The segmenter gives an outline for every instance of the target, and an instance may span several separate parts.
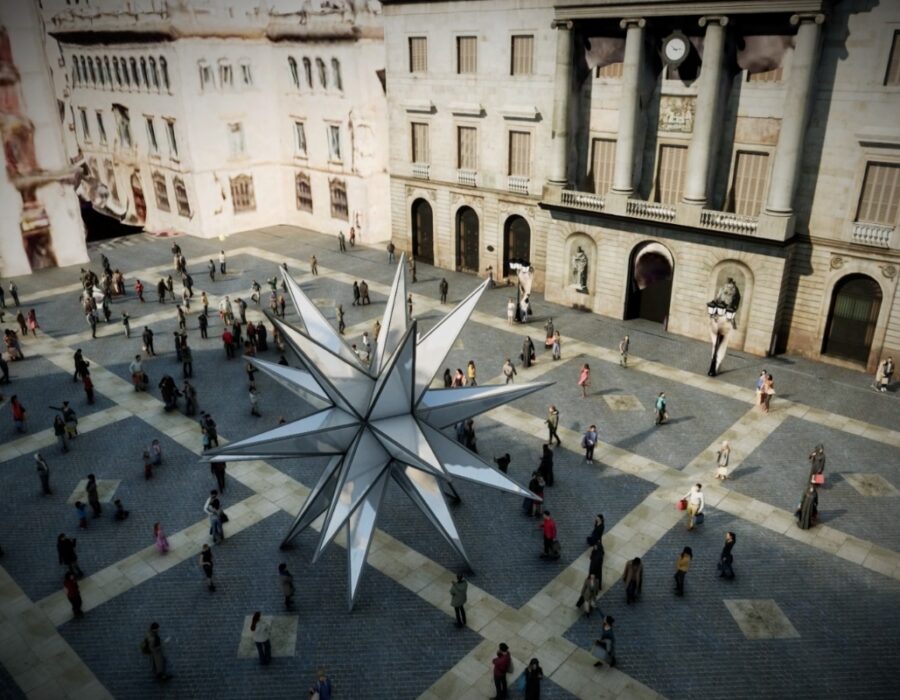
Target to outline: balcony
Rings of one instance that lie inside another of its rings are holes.
[[[430,164],[426,163],[412,163],[412,176],[419,179],[430,180]]]
[[[528,195],[529,191],[530,178],[525,176],[520,176],[510,175],[508,178],[508,191],[514,193]]]
[[[677,210],[675,205],[670,205],[633,199],[628,199],[626,205],[626,213],[631,216],[648,219],[670,222],[674,222],[676,217]]]
[[[604,207],[604,201],[602,197],[596,194],[571,190],[562,190],[560,197],[560,203],[564,205],[595,211],[602,211]]]
[[[473,187],[477,187],[477,170],[458,169],[457,172],[457,183],[462,186]]]
[[[857,244],[890,249],[894,227],[871,223],[853,222],[851,232],[851,241]]]
[[[749,216],[726,212],[704,209],[700,213],[700,227],[743,235],[754,235],[757,231],[759,224],[758,217]]]

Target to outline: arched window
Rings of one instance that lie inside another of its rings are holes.
[[[122,79],[118,57],[114,57],[112,63],[116,84],[120,89],[122,86]]]
[[[349,219],[346,186],[345,182],[340,179],[336,178],[330,180],[329,184],[331,196],[331,217],[347,221]]]
[[[90,80],[92,85],[96,85],[97,80],[96,77],[95,67],[94,63],[94,59],[92,57],[88,59],[88,68],[90,76]]]
[[[113,79],[110,60],[108,56],[105,56],[103,60],[104,60],[104,67],[106,75],[107,83],[112,89],[113,85]]]
[[[130,89],[131,83],[129,74],[128,65],[125,57],[120,57],[120,63],[121,69],[123,82],[126,89]]]
[[[310,179],[308,174],[300,172],[296,176],[295,180],[296,198],[297,209],[301,211],[306,211],[312,213],[313,209],[313,203]]]
[[[319,81],[322,88],[327,88],[327,76],[326,67],[324,61],[320,58],[316,58],[316,64]]]
[[[253,211],[256,209],[254,186],[252,177],[248,175],[240,175],[230,179],[230,184],[234,212]]]
[[[86,60],[84,56],[80,56],[78,60],[79,61],[81,77],[82,84],[86,85],[88,81],[88,74],[86,66]]]
[[[147,90],[151,86],[148,78],[148,73],[146,61],[147,60],[143,57],[140,58],[141,76],[143,81],[143,85]]]
[[[183,180],[179,177],[175,177],[173,181],[173,185],[178,213],[181,216],[189,218],[191,215],[191,211],[187,192]]]
[[[300,85],[299,77],[298,68],[296,60],[292,57],[288,57],[288,63],[291,76],[291,80],[295,87],[299,89]]]
[[[170,212],[170,207],[166,178],[161,172],[154,172],[152,177],[157,206],[161,211]]]
[[[106,87],[106,80],[103,63],[102,59],[99,56],[96,60],[98,79],[101,87]]]
[[[154,89],[158,91],[160,86],[156,62],[155,58],[151,57],[149,59],[149,67],[151,82]]]
[[[135,88],[140,88],[140,79],[138,71],[137,62],[135,58],[131,56],[130,61],[130,66],[131,70],[132,82]]]
[[[79,61],[78,56],[72,56],[73,70],[73,84],[80,85],[82,81],[81,68]]]
[[[335,86],[339,91],[343,90],[340,63],[337,58],[332,58],[331,62],[333,78]]]
[[[313,85],[312,78],[312,69],[310,60],[307,56],[302,59],[303,63],[304,75],[306,86],[307,88],[312,89]]]
[[[170,82],[167,64],[167,60],[161,56],[159,60],[162,82],[164,89],[168,92],[170,89]]]

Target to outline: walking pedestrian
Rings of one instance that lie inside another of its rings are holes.
[[[622,579],[626,590],[626,604],[629,605],[635,603],[642,590],[642,573],[643,569],[640,557],[637,557],[627,562],[625,568]]]
[[[144,296],[143,298],[144,287],[143,283],[138,279],[136,279],[135,284],[135,291],[141,303],[145,302]]]
[[[78,521],[78,525],[79,529],[86,530],[88,526],[87,519],[87,509],[84,503],[79,500],[74,503],[76,511]]]
[[[558,328],[554,333],[552,345],[552,360],[556,361],[561,359],[561,337]]]
[[[34,458],[36,465],[36,470],[41,484],[42,494],[47,495],[53,495],[50,486],[50,469],[44,457],[39,453],[35,453]]]
[[[11,396],[10,400],[11,414],[16,432],[21,433],[27,432],[26,419],[26,410],[24,406],[19,400],[16,394]]]
[[[10,384],[9,366],[6,360],[2,356],[2,352],[0,352],[0,384]]]
[[[684,594],[684,584],[687,571],[688,572],[692,559],[692,551],[691,547],[685,547],[678,558],[676,571],[674,576],[676,584],[675,594],[682,598]]]
[[[312,275],[317,276],[318,274],[318,264],[316,256],[312,255],[310,259],[310,271]]]
[[[285,609],[290,610],[293,608],[293,598],[295,591],[293,581],[293,577],[287,568],[287,563],[280,563],[278,567],[279,581],[282,594],[284,598]]]
[[[150,656],[151,660],[151,669],[156,679],[160,681],[164,681],[168,680],[172,677],[166,672],[167,660],[164,654],[163,643],[160,634],[160,625],[155,622],[150,625],[149,631],[141,645],[142,652]]]
[[[353,291],[353,299],[352,306],[356,306],[360,304],[361,295],[359,285],[357,281],[354,281],[352,289]]]
[[[543,558],[550,558],[557,559],[560,557],[557,539],[557,527],[548,510],[543,510],[543,520],[541,525],[543,536]]]
[[[176,296],[174,290],[174,281],[171,274],[166,277],[165,284],[166,290],[167,290],[172,301],[176,301]]]
[[[192,416],[196,414],[197,406],[197,397],[196,390],[188,380],[184,380],[183,385],[181,390],[185,400],[184,414],[187,416]]]
[[[165,554],[169,551],[170,547],[167,537],[161,523],[157,522],[153,527],[154,542],[156,547],[160,554]]]
[[[818,492],[815,484],[811,483],[806,486],[802,499],[795,512],[798,522],[798,526],[802,529],[807,530],[816,525],[818,518]]]
[[[726,440],[722,442],[720,449],[716,452],[716,462],[717,466],[716,475],[716,479],[725,481],[728,477],[728,468],[731,450],[729,442]]]
[[[585,461],[589,464],[593,464],[593,454],[598,438],[596,426],[592,424],[583,435],[582,442],[582,446],[585,450]]]
[[[512,660],[508,645],[500,642],[496,655],[492,661],[493,673],[493,677],[496,693],[494,700],[505,700],[509,697],[508,693],[507,674],[511,673]]]
[[[440,303],[445,304],[447,301],[447,296],[449,288],[449,285],[446,278],[442,278],[439,284]]]
[[[65,453],[69,451],[68,442],[66,435],[65,423],[60,415],[56,415],[53,420],[53,426],[54,434],[60,446],[62,452]]]
[[[629,335],[625,335],[622,339],[619,344],[620,366],[627,367],[628,353],[629,352],[630,340]]]
[[[684,495],[682,500],[686,501],[687,519],[687,530],[693,530],[696,524],[702,523],[704,517],[703,512],[705,501],[701,483],[696,483],[687,494]]]
[[[544,481],[542,476],[537,471],[533,472],[527,489],[539,499],[536,499],[526,496],[523,501],[523,509],[527,517],[541,517],[541,504],[543,500],[544,492]]]
[[[389,241],[387,245],[388,259],[389,264],[394,263],[395,259],[395,246],[393,242]]]
[[[538,471],[547,487],[552,487],[554,483],[554,474],[553,470],[554,456],[548,444],[542,444],[542,452],[539,464]]]
[[[323,667],[317,668],[317,676],[316,680],[310,689],[310,695],[312,699],[318,696],[318,700],[332,700],[332,684]]]
[[[555,405],[550,405],[548,412],[548,416],[545,422],[548,427],[548,444],[552,445],[554,438],[556,441],[558,446],[562,445],[560,439],[557,433],[559,422],[559,412]]]
[[[202,314],[208,317],[209,300],[207,295],[205,291],[201,292],[201,296]]]
[[[90,507],[91,507],[94,519],[99,518],[102,513],[102,508],[99,499],[96,478],[94,474],[89,474],[87,478],[85,489]]]
[[[595,516],[591,534],[586,538],[586,542],[590,547],[602,541],[602,537],[605,530],[605,519],[602,513]]]
[[[526,336],[525,340],[523,341],[522,352],[520,355],[520,359],[523,367],[527,368],[533,365],[536,358],[535,353],[535,349],[530,337]]]
[[[346,239],[342,229],[338,232],[339,252],[346,252]]]
[[[588,389],[591,385],[590,374],[590,368],[588,363],[586,363],[582,366],[577,383],[581,390],[581,395],[583,399],[587,398]]]
[[[234,359],[235,355],[234,344],[234,337],[230,328],[226,326],[221,337],[227,360]]]
[[[500,457],[495,457],[493,461],[497,464],[498,469],[504,474],[508,473],[508,470],[511,460],[509,453],[506,453]]]
[[[369,288],[367,283],[364,280],[360,282],[361,305],[368,305],[371,303],[369,295]]]
[[[825,480],[824,473],[826,462],[826,456],[823,444],[818,444],[810,454],[808,458],[810,463],[809,478],[809,483],[814,483],[818,485],[823,484]]]
[[[505,384],[514,383],[514,378],[517,373],[515,367],[512,362],[510,358],[506,358],[506,359],[502,368],[502,372],[506,379]]]
[[[466,371],[467,375],[467,386],[477,386],[477,376],[476,367],[474,361],[470,360],[468,362]]]
[[[207,582],[207,587],[210,592],[214,592],[216,588],[213,581],[213,554],[208,544],[203,544],[199,560],[200,565]]]
[[[457,368],[451,383],[451,387],[455,388],[464,386],[465,382],[465,376],[461,368]]]
[[[137,354],[129,365],[129,371],[131,375],[132,382],[135,391],[139,391],[145,389],[147,384],[143,370],[141,355]]]
[[[58,535],[57,546],[58,558],[60,564],[66,566],[68,571],[77,577],[81,578],[85,575],[78,565],[78,559],[76,550],[77,542],[76,538],[67,538],[63,532]]]
[[[208,317],[205,313],[201,313],[198,317],[198,323],[201,336],[202,339],[208,339]]]
[[[27,316],[27,321],[26,321],[28,329],[31,330],[33,336],[36,337],[36,329],[39,328],[39,325],[36,318],[36,313],[34,309],[29,309]]]
[[[209,503],[210,532],[214,545],[224,540],[224,524],[227,520],[227,516],[223,511],[219,500],[216,496]]]
[[[408,320],[412,322],[413,316],[413,300],[411,292],[407,299],[407,306]]]
[[[410,256],[408,259],[408,264],[409,272],[411,279],[411,283],[417,283],[417,275],[416,262],[414,257]]]
[[[96,312],[92,308],[86,315],[86,320],[91,330],[91,334],[92,339],[96,339],[96,332],[98,324],[98,318]]]
[[[732,550],[736,542],[736,533],[728,531],[725,536],[725,543],[722,550],[717,567],[719,577],[729,580],[733,580],[735,576],[733,565],[733,559]]]
[[[589,574],[584,581],[579,597],[574,606],[582,611],[589,618],[591,613],[596,606],[600,593],[600,585],[596,578],[593,574]]]
[[[215,282],[215,275],[216,269],[214,261],[211,259],[209,259],[207,264],[208,272],[211,281]]]
[[[68,599],[72,608],[74,619],[82,618],[84,615],[82,608],[83,604],[78,584],[75,576],[71,572],[67,572],[64,576],[64,587],[67,599]]]
[[[613,631],[614,618],[608,615],[603,617],[603,623],[601,637],[594,641],[593,653],[597,660],[594,664],[595,667],[601,667],[606,664],[613,668],[616,664],[615,647],[615,635]]]
[[[892,377],[895,370],[894,362],[892,357],[888,357],[879,363],[876,373],[874,382],[872,386],[875,390],[882,392],[886,392],[892,381]]]
[[[668,420],[666,396],[664,392],[659,392],[658,396],[656,400],[654,409],[655,411],[655,425],[660,425],[664,423]]]
[[[254,643],[257,649],[261,665],[268,665],[271,661],[272,656],[271,651],[271,623],[269,619],[263,619],[260,611],[255,611],[251,620],[250,629]]]
[[[217,482],[218,491],[223,494],[226,489],[226,462],[218,461],[214,461],[210,463],[210,470]]]
[[[346,327],[344,318],[345,312],[344,312],[342,304],[339,304],[337,308],[338,332],[343,335]],[[356,303],[354,300],[354,306]],[[358,290],[355,291],[358,293]]]
[[[509,297],[507,303],[506,311],[507,319],[507,325],[512,325],[515,317],[516,309],[516,304],[513,298]]]
[[[349,233],[349,240],[351,247],[355,247],[356,237],[356,232],[355,227],[351,227]]]
[[[467,588],[468,584],[462,573],[458,573],[456,580],[451,585],[450,589],[451,601],[451,605],[454,609],[456,620],[455,624],[457,628],[463,628],[466,624],[466,619],[465,604],[467,601]]]
[[[261,413],[259,411],[259,395],[256,387],[251,385],[249,389],[249,399],[251,410],[250,412],[252,416],[257,417],[261,417]]]
[[[219,269],[222,275],[226,275],[226,256],[224,250],[220,250],[219,257]]]
[[[145,326],[142,335],[143,348],[146,353],[152,356],[156,355],[153,344],[153,331],[147,326]]]
[[[161,278],[160,279],[157,284],[158,304],[165,304],[166,291],[167,292],[165,279]]]
[[[18,310],[15,317],[20,329],[20,331],[23,337],[27,337],[28,332],[28,328],[25,316],[20,309]]]
[[[18,289],[17,285],[14,281],[10,281],[9,286],[9,291],[14,303],[17,308],[20,306],[20,302],[18,293]]]
[[[537,658],[532,658],[524,671],[524,686],[525,700],[540,700],[541,681],[545,676]]]

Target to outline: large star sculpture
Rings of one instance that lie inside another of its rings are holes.
[[[282,542],[282,548],[325,513],[313,562],[346,526],[348,561],[348,604],[352,610],[388,482],[394,480],[471,568],[440,485],[459,478],[527,497],[539,498],[441,432],[442,429],[550,385],[546,383],[431,389],[430,384],[488,284],[480,285],[423,336],[417,336],[417,322],[407,317],[405,263],[401,257],[369,364],[361,361],[286,270],[281,275],[303,324],[302,329],[275,317],[268,317],[303,363],[305,370],[249,358],[250,362],[297,395],[323,408],[305,417],[206,453],[205,462],[331,456],[329,461]]]

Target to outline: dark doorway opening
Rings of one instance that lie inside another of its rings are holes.
[[[882,300],[882,293],[878,284],[870,277],[859,273],[842,278],[834,288],[826,328],[822,351],[825,354],[866,364],[870,353]]]
[[[669,311],[674,270],[669,258],[661,252],[641,248],[634,251],[630,265],[629,286],[625,315],[626,319],[639,318],[665,324]]]
[[[457,246],[456,269],[460,271],[479,273],[479,220],[475,211],[469,207],[463,207],[457,211],[456,220],[456,232]]]
[[[412,232],[412,248],[413,256],[416,261],[423,262],[430,265],[434,265],[433,220],[433,214],[431,205],[424,199],[418,199],[413,202],[411,210]]]
[[[504,229],[503,268],[503,277],[507,277],[511,274],[510,262],[530,264],[530,245],[531,233],[529,224],[523,217],[516,215],[507,219]]]

